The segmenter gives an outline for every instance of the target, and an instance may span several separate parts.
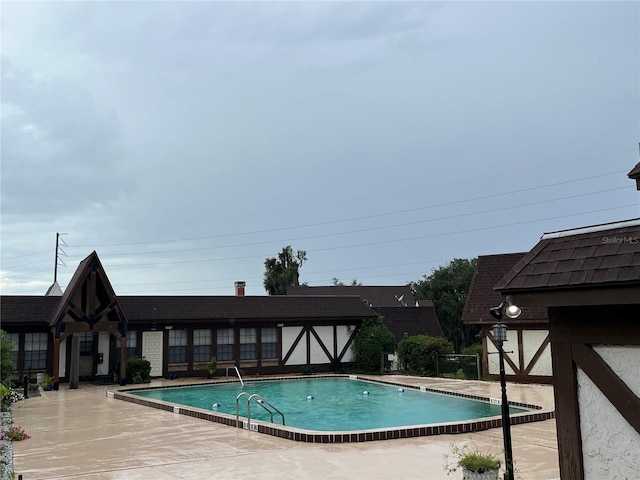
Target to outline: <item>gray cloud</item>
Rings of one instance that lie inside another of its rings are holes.
[[[366,284],[394,284],[416,279],[446,259],[529,249],[544,231],[601,222],[637,214],[629,205],[638,199],[632,188],[549,204],[535,202],[626,186],[626,177],[607,174],[630,169],[637,160],[640,7],[636,3],[406,2],[237,2],[12,2],[3,6],[2,107],[2,271],[32,281],[48,277],[54,231],[67,231],[71,266],[96,247],[119,293],[144,290],[229,293],[234,280],[249,280],[249,293],[260,294],[263,260],[288,244],[309,251],[302,278],[313,284],[329,283],[333,277],[362,280]],[[493,198],[488,194],[520,190],[524,192]],[[534,202],[533,206],[504,211],[504,207]],[[590,182],[561,183],[592,175]],[[517,228],[487,228],[517,222]]]

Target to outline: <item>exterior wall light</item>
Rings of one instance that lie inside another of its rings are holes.
[[[502,320],[503,311],[510,318],[514,319],[519,317],[522,312],[521,308],[516,305],[513,300],[513,297],[507,296],[507,302],[502,302],[498,305],[489,309],[491,316],[498,320]]]

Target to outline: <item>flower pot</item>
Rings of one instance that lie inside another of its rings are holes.
[[[497,470],[488,470],[481,473],[472,471],[463,468],[463,480],[499,480],[499,475],[498,477],[499,471]]]

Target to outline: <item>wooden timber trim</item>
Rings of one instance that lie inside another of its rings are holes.
[[[582,456],[582,440],[581,436],[578,399],[576,369],[572,359],[571,345],[566,343],[552,343],[552,362],[554,374],[554,392],[556,412],[556,425],[558,445],[558,451],[563,453],[559,455],[560,473],[562,478],[573,479],[584,479]]]
[[[640,434],[640,400],[626,384],[618,377],[604,360],[589,346],[578,344],[572,345],[572,357],[577,366],[583,370],[633,428]]]
[[[577,367],[581,369],[601,391],[633,428],[640,432],[640,400],[612,370],[600,356],[593,350],[592,345],[640,345],[640,323],[636,319],[640,318],[640,305],[610,305],[570,307],[549,307],[550,335],[554,376],[554,392],[556,411],[556,423],[560,466],[560,474],[562,478],[575,479],[584,479],[584,473],[578,392]]]
[[[528,375],[534,366],[536,365],[542,354],[550,342],[548,333],[547,335],[525,369],[524,374]]]

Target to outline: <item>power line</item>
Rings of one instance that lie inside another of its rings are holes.
[[[122,252],[109,254],[109,256],[130,256],[166,254],[189,252],[220,249],[283,243],[311,239],[322,238],[381,230],[421,224],[466,217],[531,206],[578,198],[624,189],[627,187],[617,187],[615,188],[545,200],[514,205],[479,211],[447,216],[381,226],[364,228],[340,232],[328,233],[284,239],[261,241],[228,245],[221,245],[173,250],[161,250],[146,252]]]
[[[85,245],[78,245],[72,248],[89,248],[132,245],[145,245],[163,243],[181,242],[202,240],[268,233],[272,232],[319,226],[342,223],[394,215],[441,207],[473,202],[486,199],[499,197],[557,186],[614,175],[626,172],[626,170],[619,170],[617,171],[600,174],[554,183],[487,195],[473,198],[417,207],[389,212],[329,221],[302,225],[229,234],[224,234],[176,239],[118,243]]]
[[[614,210],[624,208],[635,207],[635,204],[630,204],[607,208],[576,213],[512,223],[451,232],[446,232],[405,238],[375,242],[346,245],[333,247],[321,248],[308,251],[308,253],[315,252],[336,250],[346,248],[351,248],[401,242],[452,235],[474,232],[519,225],[530,223],[566,218],[575,216]],[[179,264],[200,263],[220,261],[240,260],[254,258],[268,258],[270,254],[262,255],[254,255],[233,257],[202,259],[185,260],[165,262],[159,262],[128,264],[124,265],[114,264],[109,265],[110,268],[128,268],[146,266],[155,266]]]

